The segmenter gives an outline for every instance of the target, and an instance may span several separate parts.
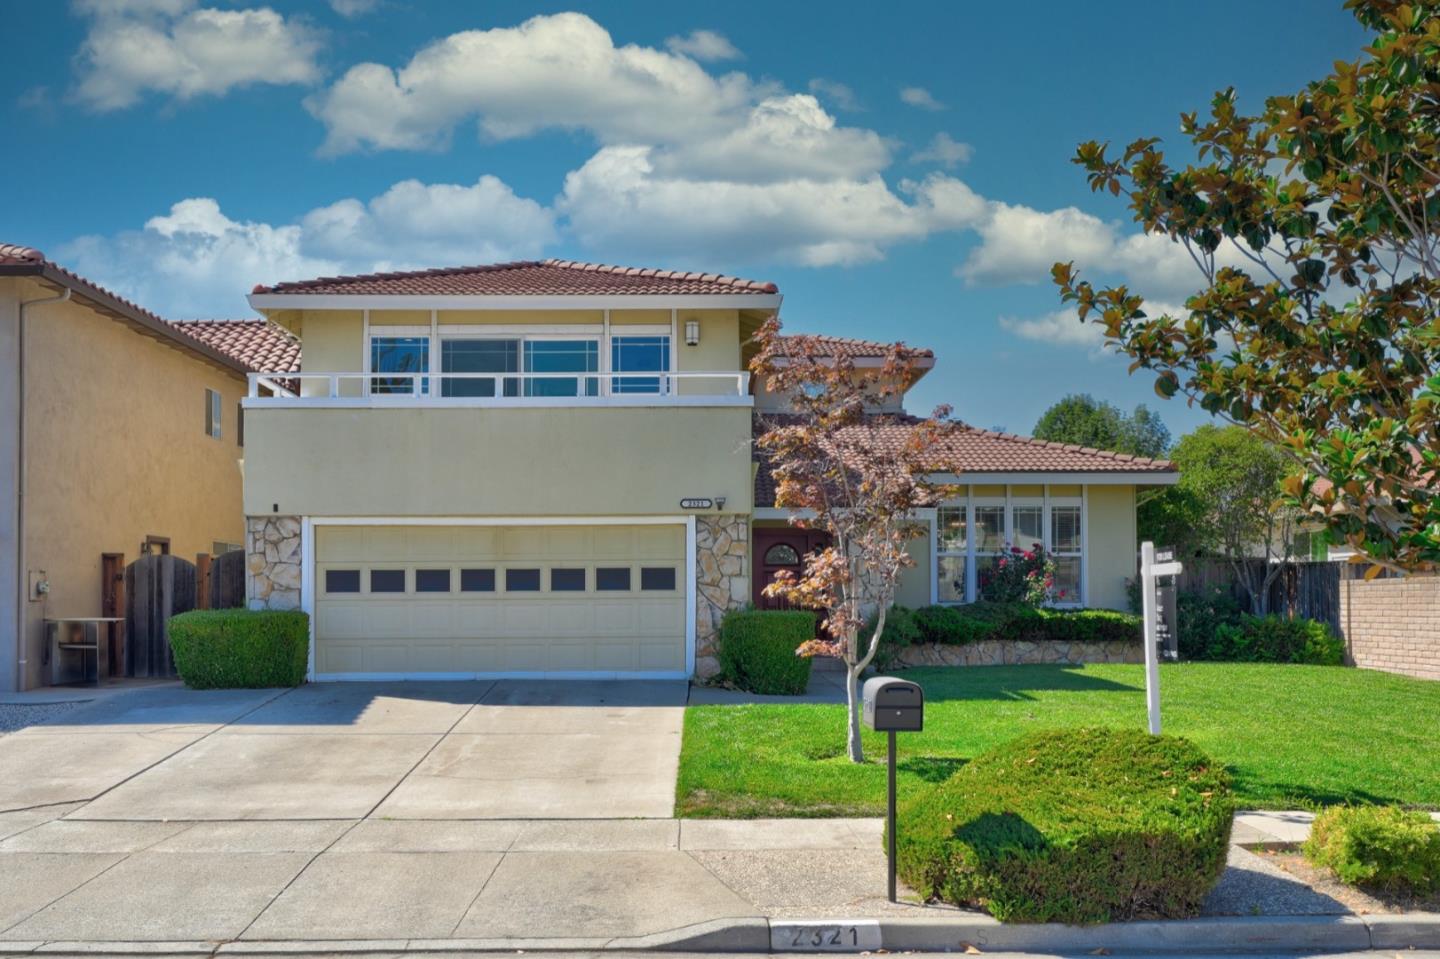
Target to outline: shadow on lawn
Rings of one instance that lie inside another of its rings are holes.
[[[922,685],[928,703],[973,700],[1023,701],[1034,699],[1033,692],[1107,692],[1130,693],[1143,692],[1143,685],[1118,682],[1087,673],[1078,665],[1030,665],[924,668],[905,670],[902,675]]]
[[[928,783],[939,783],[947,780],[969,761],[965,758],[953,757],[913,756],[897,759],[897,770],[914,776]]]

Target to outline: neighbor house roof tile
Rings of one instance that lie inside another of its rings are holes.
[[[852,359],[883,358],[888,355],[893,344],[884,342],[826,335],[792,334],[781,337],[783,348],[804,338],[816,341],[821,356],[842,356]],[[928,349],[917,350],[923,356],[933,356],[933,351]]]
[[[169,325],[182,332],[241,362],[252,371],[270,373],[291,373],[300,371],[301,344],[299,338],[272,322],[262,319],[245,320],[203,320],[169,321]]]
[[[938,447],[935,470],[961,474],[1022,473],[1051,474],[1062,482],[1065,474],[1152,473],[1158,476],[1177,472],[1172,462],[974,428],[961,423]],[[918,418],[885,418],[868,427],[867,443],[875,449],[899,454]],[[754,484],[756,507],[775,505],[775,483],[767,457],[757,449],[753,458],[758,465]],[[757,438],[767,429],[767,417],[756,415],[754,433]]]
[[[640,294],[663,295],[726,294],[745,295],[778,293],[777,285],[717,274],[615,266],[554,259],[334,277],[255,286],[254,294],[454,295],[605,295]]]

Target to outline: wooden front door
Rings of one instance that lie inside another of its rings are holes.
[[[125,555],[118,553],[102,553],[101,586],[101,616],[106,617],[123,618],[125,614],[124,585]],[[103,624],[100,629],[101,645],[108,657],[108,676],[119,676],[124,674],[126,658],[124,648],[124,622]]]
[[[829,545],[830,537],[825,532],[796,528],[754,529],[755,561],[752,587],[752,599],[758,609],[789,609],[794,605],[783,599],[764,595],[764,588],[774,580],[776,573],[789,569],[798,576],[803,573],[805,554]]]

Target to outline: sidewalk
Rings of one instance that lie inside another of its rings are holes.
[[[1440,947],[1440,925],[1427,926],[1415,916],[1355,917],[1237,845],[1204,919],[1188,923],[1137,923],[1098,927],[1002,926],[985,916],[953,907],[887,902],[879,820],[652,820],[522,821],[293,820],[258,822],[126,822],[61,819],[73,806],[0,814],[0,953],[155,949],[172,952],[244,952],[651,948],[814,951],[803,939],[843,929],[855,948],[936,949],[988,942],[986,949],[1123,949],[1128,941],[1162,946],[1201,941],[1210,949]],[[1236,839],[1247,842],[1293,842],[1308,825],[1305,813],[1264,813],[1239,816]]]

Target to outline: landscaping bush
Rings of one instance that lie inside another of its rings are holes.
[[[1052,597],[1056,567],[1054,561],[1046,555],[1038,542],[1029,549],[1013,546],[992,565],[986,566],[979,571],[978,584],[980,598],[985,601],[1005,603],[1020,603],[1033,607],[1039,607]]]
[[[1140,618],[1131,614],[1111,610],[1091,609],[1062,610],[1032,607],[1022,603],[1002,603],[981,601],[963,606],[927,606],[914,611],[914,618],[922,642],[958,645],[989,639],[1006,640],[1080,642],[1139,642],[1142,634]]]
[[[981,754],[943,783],[906,801],[899,813],[897,864],[899,875],[923,896],[965,906],[981,906],[1002,921],[1090,923],[1147,918],[1176,918],[1195,915],[1225,866],[1233,809],[1227,773],[1186,739],[1151,736],[1139,730],[1079,728],[1035,733]]]
[[[1189,660],[1202,660],[1212,658],[1206,654],[1220,628],[1239,623],[1244,613],[1240,604],[1227,592],[1215,586],[1203,591],[1182,591],[1177,596],[1177,644],[1181,658]]]
[[[1317,665],[1342,665],[1344,660],[1344,642],[1324,623],[1306,619],[1287,619],[1274,615],[1259,617],[1243,614],[1236,623],[1218,625],[1213,637],[1198,658],[1224,661],[1290,663]]]
[[[885,630],[872,665],[876,670],[883,671],[891,667],[895,662],[900,650],[924,641],[919,626],[916,611],[902,605],[896,604],[890,607],[886,617]],[[878,613],[872,613],[868,619],[861,635],[862,643],[867,641],[873,634],[878,621]]]
[[[192,611],[175,616],[168,621],[168,634],[177,671],[188,687],[203,689],[296,686],[305,680],[309,648],[309,619],[306,613],[298,611],[254,611],[238,609]]]
[[[1423,893],[1440,890],[1440,827],[1424,812],[1408,811],[1392,806],[1340,806],[1327,809],[1316,817],[1309,838],[1303,846],[1304,857],[1317,866],[1330,869],[1346,884],[1370,886],[1388,890]]]
[[[815,636],[815,613],[804,610],[746,610],[730,610],[722,617],[717,650],[722,678],[738,688],[754,693],[772,695],[802,695],[808,684],[812,663],[811,658],[796,655],[797,648]]]

